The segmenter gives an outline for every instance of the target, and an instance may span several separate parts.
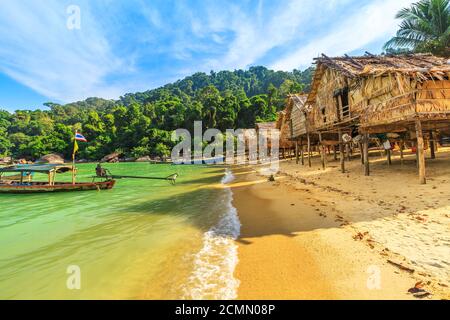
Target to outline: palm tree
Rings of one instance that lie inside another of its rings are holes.
[[[405,8],[398,12],[396,19],[402,19],[400,28],[395,36],[385,44],[384,49],[388,51],[391,50],[411,50],[415,52],[431,52],[438,55],[450,56],[450,0],[422,0],[413,4],[409,8]]]

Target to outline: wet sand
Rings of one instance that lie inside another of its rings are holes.
[[[356,159],[347,164],[347,174],[337,172],[338,163],[329,162],[327,171],[320,170],[320,160],[315,158],[311,169],[298,165],[293,161],[283,162],[276,182],[269,182],[259,171],[248,173],[249,168],[235,169],[237,180],[231,186],[234,193],[234,205],[237,209],[242,224],[241,235],[237,242],[239,247],[239,262],[234,275],[241,281],[238,294],[239,299],[436,299],[450,297],[446,281],[449,241],[448,207],[450,203],[447,182],[450,156],[443,149],[429,169],[430,183],[426,186],[418,185],[413,164],[395,164],[389,167],[375,157],[371,177],[361,176],[361,163]],[[420,291],[415,298],[409,291],[419,282]]]

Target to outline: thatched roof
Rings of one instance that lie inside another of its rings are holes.
[[[311,107],[305,104],[307,100],[308,95],[304,94],[301,95],[291,95],[287,98],[290,99],[291,99],[293,103],[291,107],[296,108],[302,111],[306,111],[309,112]],[[289,112],[291,112],[292,108],[290,111],[288,108]]]
[[[384,55],[378,56],[367,53],[365,56],[353,57],[348,56],[331,58],[323,54],[320,58],[315,59],[317,66],[313,79],[311,92],[308,98],[308,103],[313,102],[323,74],[327,68],[332,69],[351,79],[360,79],[371,76],[381,76],[385,74],[400,74],[407,75],[414,78],[419,81],[425,81],[434,78],[441,80],[450,77],[450,60],[429,54]]]

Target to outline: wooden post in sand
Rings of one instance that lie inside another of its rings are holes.
[[[403,165],[404,161],[404,142],[402,139],[400,142],[399,148],[400,146],[400,155],[401,165]]]
[[[387,162],[388,166],[392,165],[391,151],[392,150],[388,149],[386,151],[387,158]]]
[[[349,143],[345,144],[346,157],[348,162],[352,161],[351,160],[351,148]]]
[[[341,169],[342,173],[345,173],[345,161],[344,146],[342,136],[342,132],[339,128],[338,132],[339,138],[339,145],[340,157],[340,161]]]
[[[364,134],[363,143],[363,154],[364,168],[365,176],[370,176],[370,172],[369,163],[370,165],[369,158],[369,134]]]
[[[310,135],[308,131],[307,136],[307,144],[308,160],[308,164],[310,168],[312,166],[311,161],[311,146]]]
[[[422,127],[420,119],[416,119],[416,124],[415,122],[416,127],[417,145],[417,154],[419,170],[419,178],[420,184],[426,184],[426,177],[425,164],[424,143],[423,136]]]
[[[322,135],[319,131],[319,145],[321,152],[321,157],[322,167],[324,171],[326,166],[325,167],[326,152],[325,148],[322,142]]]
[[[433,135],[433,132],[434,131],[430,130],[429,134],[430,138],[429,136],[429,142],[431,154],[431,159],[436,159],[435,150],[435,143]]]
[[[295,150],[296,164],[299,164],[299,144],[297,139],[295,142]]]
[[[300,138],[301,156],[301,164],[304,165],[304,153],[303,142],[303,138]]]
[[[360,151],[361,163],[363,166],[364,164],[364,156],[363,143],[361,142],[359,142],[358,145]]]
[[[333,146],[334,160],[337,161],[337,147],[338,146],[334,145]]]

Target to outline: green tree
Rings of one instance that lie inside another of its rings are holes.
[[[384,47],[385,50],[394,49],[409,49],[415,52],[431,52],[437,55],[450,57],[450,0],[422,0],[406,8],[402,9],[396,16],[397,19],[402,19],[397,35],[387,42]]]

